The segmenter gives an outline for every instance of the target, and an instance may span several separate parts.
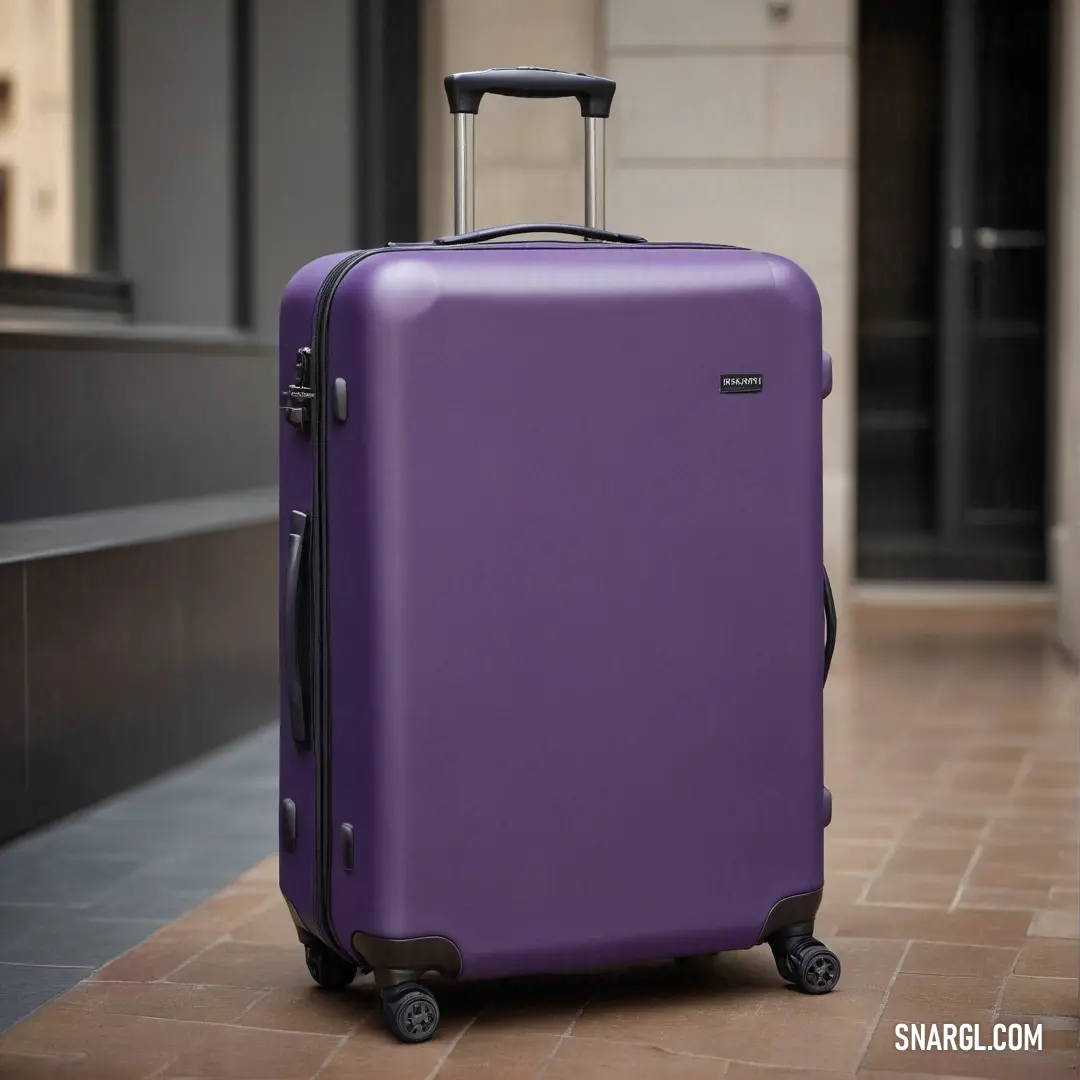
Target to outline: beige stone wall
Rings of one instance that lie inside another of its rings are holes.
[[[1058,98],[1055,121],[1057,147],[1055,229],[1057,261],[1055,297],[1055,377],[1051,382],[1056,427],[1053,451],[1055,482],[1055,521],[1051,545],[1052,570],[1058,595],[1060,636],[1068,648],[1080,658],[1080,302],[1080,92],[1080,0],[1064,0],[1059,10]]]
[[[425,234],[451,230],[451,126],[439,80],[448,71],[500,65],[535,64],[608,73],[619,82],[608,137],[608,224],[660,240],[703,240],[742,244],[783,254],[803,265],[818,284],[823,303],[825,343],[835,362],[834,391],[825,408],[826,557],[835,584],[849,579],[852,547],[853,317],[853,0],[793,0],[789,19],[774,22],[760,0],[428,0],[426,74]],[[485,101],[476,122],[479,226],[514,220],[580,220],[582,213],[582,132],[576,105],[493,100]]]
[[[598,16],[597,0],[426,0],[424,55],[424,156],[422,161],[423,235],[434,236],[452,232],[452,125],[441,80],[446,73],[500,66],[543,66],[579,70],[595,69]],[[581,221],[584,213],[582,122],[575,101],[531,102],[486,97],[475,122],[477,191],[476,228],[515,221]]]
[[[0,125],[0,166],[8,170],[8,262],[15,267],[68,271],[75,267],[72,70],[71,55],[71,0],[0,0],[0,76],[12,79],[14,108],[9,121]]]
[[[764,0],[605,0],[602,40],[608,72],[619,83],[609,140],[609,224],[661,240],[698,240],[735,243],[779,253],[801,264],[816,282],[822,299],[825,348],[834,358],[834,389],[824,408],[825,557],[835,586],[850,580],[853,547],[854,287],[853,3],[849,0],[793,0],[786,20],[773,19]]]

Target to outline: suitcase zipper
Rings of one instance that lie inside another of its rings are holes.
[[[330,683],[329,632],[327,446],[329,395],[324,392],[328,384],[329,358],[327,344],[332,300],[344,277],[362,260],[382,249],[370,249],[350,253],[329,271],[316,296],[311,347],[299,351],[307,356],[298,359],[298,372],[303,364],[307,369],[313,414],[310,419],[314,440],[313,523],[310,596],[314,607],[311,620],[314,664],[312,674],[312,716],[316,771],[315,784],[316,819],[315,838],[315,914],[319,936],[344,956],[353,959],[351,952],[338,939],[333,926],[330,907],[330,887],[333,853],[330,800],[331,788],[329,687]]]

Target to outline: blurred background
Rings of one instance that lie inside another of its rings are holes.
[[[844,611],[875,604],[1003,605],[1047,619],[1066,648],[1080,647],[1080,215],[1080,0],[163,0],[0,0],[0,747],[0,842],[264,725],[276,712],[276,329],[279,295],[290,274],[316,255],[451,231],[450,123],[440,82],[447,71],[528,63],[607,73],[619,82],[608,139],[608,225],[659,240],[719,241],[773,250],[801,262],[818,284],[836,380],[825,410],[826,559]],[[477,123],[478,223],[581,219],[582,130],[574,105],[485,100]]]

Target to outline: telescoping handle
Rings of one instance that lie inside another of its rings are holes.
[[[592,229],[605,229],[605,177],[604,124],[609,115],[616,88],[615,81],[594,75],[533,67],[518,67],[451,74],[443,80],[448,102],[455,120],[454,141],[454,180],[455,234],[473,232],[475,211],[474,150],[474,120],[484,94],[521,98],[577,98],[585,126],[585,224]]]

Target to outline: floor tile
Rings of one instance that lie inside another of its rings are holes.
[[[6,1080],[144,1080],[151,1074],[148,1067],[142,1067],[136,1063],[126,1065],[115,1061],[93,1060],[82,1054],[55,1054],[46,1052],[29,1054],[0,1051],[0,1075]]]
[[[302,952],[299,948],[276,945],[260,945],[223,940],[203,951],[168,975],[169,982],[262,989],[288,988],[308,978]]]
[[[870,903],[909,905],[946,909],[950,906],[960,887],[962,879],[960,875],[920,874],[886,871],[875,880],[866,893],[865,902]]]
[[[930,875],[942,875],[955,876],[958,880],[964,874],[977,850],[976,844],[972,842],[948,846],[918,846],[902,843],[888,861],[886,865],[886,871],[895,874]]]
[[[507,1032],[474,1024],[462,1036],[450,1052],[440,1072],[441,1076],[457,1077],[494,1074],[499,1075],[538,1070],[554,1056],[561,1042],[561,1036],[534,1032]]]
[[[122,983],[98,981],[87,981],[71,990],[64,999],[66,1004],[94,1014],[99,1013],[118,1015],[224,1024],[234,1022],[257,1002],[262,994],[256,991],[228,987],[177,985],[166,983]]]
[[[1080,1018],[1073,1016],[1050,1016],[1011,1014],[1002,1011],[997,1017],[997,1023],[1028,1025],[1036,1024],[1040,1026],[1042,1034],[1042,1050],[1059,1051],[1065,1052],[1080,1049]]]
[[[6,1029],[88,977],[93,972],[93,968],[43,967],[24,965],[0,964],[0,1030]]]
[[[59,853],[47,859],[39,858],[34,850],[23,847],[0,856],[0,904],[22,903],[55,904],[66,907],[90,904],[135,870],[139,864],[137,857],[113,853],[106,855],[90,855],[83,853]]]
[[[262,944],[272,944],[292,947],[299,950],[297,932],[283,898],[275,891],[268,904],[256,905],[253,914],[246,914],[243,920],[230,927],[230,937],[235,941]],[[243,884],[258,885],[257,879],[242,879]]]
[[[1080,975],[1080,942],[1075,940],[1046,938],[1032,938],[1027,941],[1022,948],[1014,970],[1015,975],[1070,978]]]
[[[669,1077],[673,1080],[726,1080],[731,1075],[729,1064],[723,1060],[679,1054],[652,1046],[581,1039],[572,1037],[565,1040],[558,1048],[544,1075],[544,1080],[595,1080],[602,1077],[626,1077],[630,1080],[661,1080]]]
[[[1035,913],[1028,932],[1030,936],[1035,937],[1070,939],[1076,940],[1080,938],[1080,923],[1075,912],[1067,910],[1042,910]]]
[[[937,1018],[959,1018],[967,1014],[993,1013],[1003,985],[1002,977],[961,977],[915,974],[904,971],[900,973],[893,984],[883,1018],[916,1022],[929,1022]]]
[[[882,906],[855,906],[840,913],[834,921],[837,929],[833,932],[846,936],[1005,946],[1018,946],[1026,939],[1031,915],[1026,912],[963,909],[949,913],[936,910],[919,910]]]
[[[1068,1017],[1074,1015],[1080,995],[1077,976],[1061,978],[1013,975],[1006,981],[1005,990],[1000,1006],[1007,1013],[1043,1016],[1055,1016]]]
[[[912,943],[904,959],[903,972],[925,975],[1003,979],[1013,968],[1020,953],[1018,949],[986,946],[920,942]]]
[[[292,1031],[341,1036],[345,1036],[372,1025],[378,1020],[376,992],[370,985],[360,988],[355,986],[340,994],[321,991],[298,973],[294,984],[269,991],[232,990],[232,993],[251,994],[253,1000],[232,1022],[239,1026],[259,1029]],[[223,992],[227,988],[214,988]]]
[[[167,920],[148,920],[92,918],[81,912],[60,908],[7,908],[0,910],[0,963],[90,967],[99,966],[143,940],[165,924]]]
[[[432,1041],[416,1046],[403,1045],[374,1033],[366,1037],[354,1036],[330,1055],[319,1074],[319,1080],[415,1080],[429,1080],[452,1047],[458,1032],[442,1028]]]
[[[970,908],[1016,910],[1033,912],[1040,909],[1052,907],[1050,896],[1050,887],[1023,889],[1007,889],[968,885],[961,890],[959,898],[959,907]]]
[[[341,1041],[338,1037],[318,1034],[247,1029],[223,1025],[201,1025],[197,1033],[181,1025],[176,1025],[176,1030],[169,1034],[168,1041],[174,1057],[160,1075],[163,1080],[220,1080],[294,1080],[312,1077],[340,1046]]]
[[[214,943],[217,936],[204,930],[176,930],[172,925],[151,937],[139,947],[122,955],[92,975],[93,980],[144,982],[165,978]]]
[[[827,858],[831,870],[871,873],[878,869],[889,856],[892,846],[888,841],[871,841],[834,839],[830,835],[827,839]]]

